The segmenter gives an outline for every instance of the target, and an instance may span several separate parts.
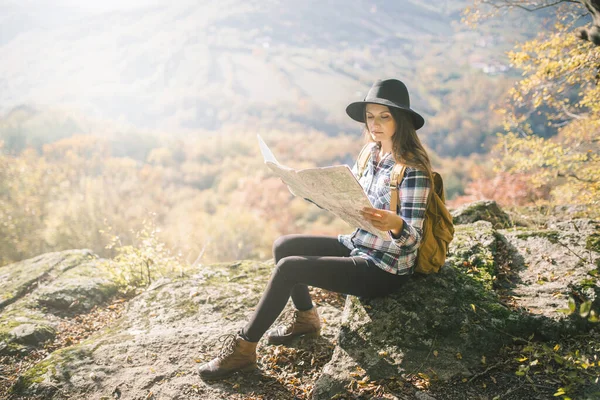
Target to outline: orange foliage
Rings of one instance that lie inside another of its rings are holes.
[[[479,200],[494,200],[503,206],[520,206],[536,204],[550,199],[551,185],[532,186],[528,175],[524,174],[512,174],[503,172],[491,177],[479,177],[470,182],[465,189],[465,194],[447,202],[450,208],[455,208],[463,204]]]
[[[290,210],[289,203],[292,196],[287,189],[285,184],[278,178],[274,177],[248,176],[241,181],[241,188],[238,192],[239,200],[240,204],[257,212],[260,217],[271,222],[276,231],[282,234],[287,234],[294,231],[295,225],[294,216]]]

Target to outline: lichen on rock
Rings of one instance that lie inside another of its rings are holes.
[[[491,200],[482,200],[466,204],[451,212],[453,219],[454,225],[467,224],[482,220],[492,223],[493,227],[497,229],[511,227],[512,223],[509,216],[501,209],[495,201]]]
[[[315,385],[314,399],[327,399],[346,388],[353,379],[351,371],[361,370],[371,379],[386,379],[414,374],[421,374],[442,380],[471,375],[480,369],[482,357],[492,359],[502,346],[512,343],[515,338],[557,339],[563,334],[581,333],[590,328],[577,315],[569,317],[557,312],[557,308],[565,305],[569,294],[584,275],[593,270],[596,261],[592,258],[586,263],[580,259],[585,252],[584,247],[597,228],[596,222],[581,220],[550,224],[546,230],[496,229],[492,222],[480,221],[456,226],[455,236],[450,248],[446,264],[438,274],[414,277],[397,293],[383,298],[363,299],[352,296],[348,297],[336,348],[331,361],[324,367],[322,375]],[[553,270],[548,290],[531,279]],[[555,301],[539,309],[531,308],[535,303],[534,297]],[[503,300],[514,293],[515,297],[509,305]],[[590,283],[597,292],[599,284],[595,281]],[[564,293],[562,299],[555,299],[558,292]],[[495,226],[507,226],[496,219]]]
[[[24,354],[36,348],[41,348],[45,343],[54,340],[59,319],[53,314],[67,314],[74,315],[85,312],[111,298],[116,292],[116,285],[108,279],[106,273],[96,264],[99,258],[88,250],[70,250],[62,252],[49,253],[0,268],[0,286],[12,295],[6,297],[1,305],[0,354]]]

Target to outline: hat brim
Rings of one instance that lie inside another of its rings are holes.
[[[365,110],[366,104],[377,104],[395,108],[407,112],[411,115],[413,122],[415,130],[419,129],[423,126],[425,122],[423,117],[412,109],[401,106],[395,103],[385,99],[371,99],[373,100],[356,102],[347,105],[346,112],[353,120],[364,123]]]

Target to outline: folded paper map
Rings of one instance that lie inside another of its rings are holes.
[[[373,207],[366,194],[351,170],[347,165],[341,165],[297,170],[281,165],[261,137],[257,135],[261,151],[266,165],[287,184],[292,194],[303,198],[332,213],[343,220],[354,228],[361,228],[387,241],[393,240],[388,232],[377,229],[368,221],[363,218],[360,212],[364,207]]]

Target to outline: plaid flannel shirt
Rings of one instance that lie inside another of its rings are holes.
[[[398,213],[404,221],[403,227],[398,237],[390,241],[386,241],[362,229],[357,229],[351,234],[338,236],[339,241],[351,250],[351,256],[358,256],[372,261],[380,268],[391,273],[401,275],[413,273],[418,249],[422,238],[422,232],[427,200],[431,186],[430,179],[424,172],[411,167],[407,167],[399,189]],[[390,175],[395,163],[391,153],[377,164],[376,160],[379,149],[378,145],[373,144],[369,161],[359,181],[375,208],[390,210],[391,192],[389,188]],[[355,163],[351,171],[357,176],[357,164]]]

